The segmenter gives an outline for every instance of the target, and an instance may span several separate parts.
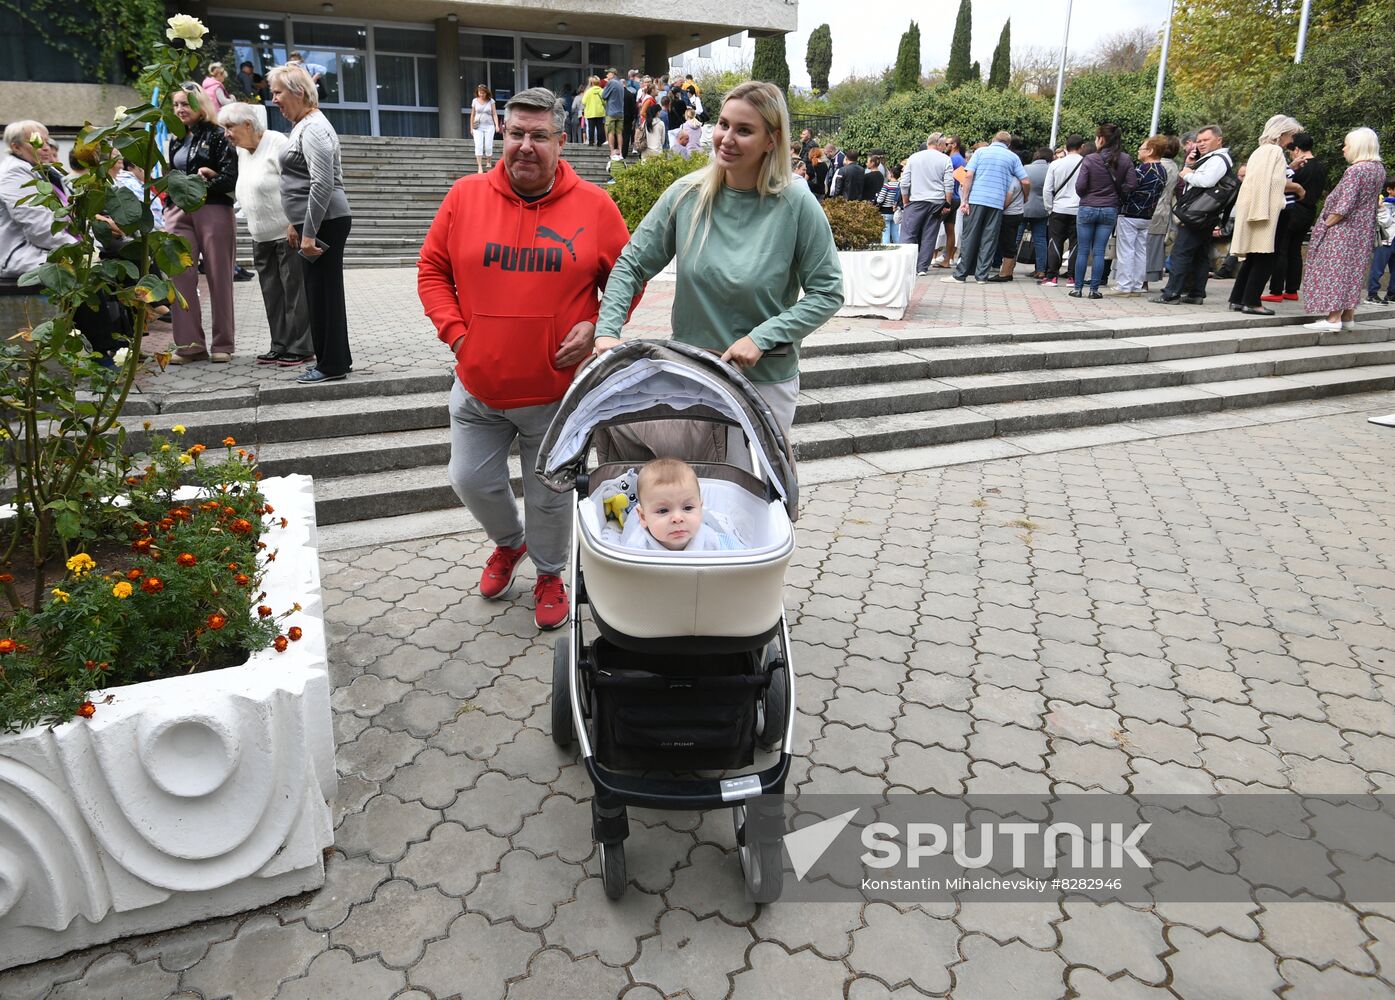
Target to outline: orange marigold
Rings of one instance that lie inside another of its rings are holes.
[[[274,514],[274,508],[269,504],[265,504],[263,507],[263,513],[269,515]]]
[[[185,552],[177,556],[176,562],[183,567],[194,567],[197,563],[197,558],[191,553]]]
[[[192,516],[192,510],[186,506],[179,506],[168,510],[168,516],[177,520],[189,520]]]
[[[220,507],[220,503],[215,500],[211,500],[205,502],[200,505],[200,510],[207,512],[208,511],[216,510]]]
[[[273,645],[277,652],[284,652],[288,645],[288,639],[283,635],[277,635],[273,641]]]
[[[228,436],[223,439],[223,445],[227,447],[232,447],[236,445],[236,440],[232,436]]]
[[[6,585],[14,582],[13,574],[8,572],[0,573],[0,585]]]
[[[247,520],[243,518],[238,518],[231,523],[230,530],[237,534],[249,534],[253,529],[252,524]]]
[[[156,594],[164,590],[164,582],[157,577],[152,576],[146,578],[141,584],[141,589],[148,594]]]
[[[159,521],[157,526],[161,531],[168,532],[174,527],[174,520],[170,518],[164,518]]]
[[[249,577],[245,574],[239,573],[234,577],[235,583],[239,586],[248,586],[251,582]]]
[[[227,564],[227,569],[231,571],[235,571],[239,569],[239,564],[235,562],[231,562]]]
[[[208,616],[207,622],[208,627],[213,630],[220,630],[226,625],[227,617],[219,613],[215,613]]]
[[[126,576],[128,580],[135,581],[141,579],[144,574],[139,568],[132,568],[127,571]]]
[[[18,644],[14,639],[7,638],[5,639],[0,639],[0,655],[6,655],[14,653],[18,649]]]
[[[288,518],[282,517],[279,522],[281,528],[283,529],[287,528],[288,524]]]
[[[303,635],[302,627],[294,626],[288,629],[287,635],[290,641],[299,641]]]
[[[196,457],[206,451],[206,446],[200,444],[196,444],[188,449],[188,453]]]
[[[89,719],[93,717],[95,713],[95,705],[90,701],[83,701],[78,707],[76,712],[77,716],[85,719]]]
[[[132,544],[132,549],[138,553],[148,553],[151,549],[153,544],[153,540],[149,538],[142,538]]]
[[[273,610],[271,607],[264,605],[258,605],[257,612],[260,618],[265,618],[269,617],[273,614]]]

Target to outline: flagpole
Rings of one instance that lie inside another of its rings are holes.
[[[1301,63],[1305,52],[1311,5],[1311,0],[1304,0],[1302,5],[1299,31],[1294,59],[1295,63]]]
[[[1055,94],[1051,132],[1049,146],[1054,149],[1056,145],[1059,127],[1063,87],[1065,74],[1072,7],[1073,0],[1067,0],[1065,23]]]
[[[1164,90],[1166,68],[1169,50],[1175,4],[1175,0],[1170,0],[1169,7],[1169,14],[1165,27],[1160,56],[1152,116],[1149,134],[1154,135],[1158,134],[1161,108]]]

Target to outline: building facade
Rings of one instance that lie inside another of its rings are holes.
[[[478,84],[488,85],[500,103],[526,87],[545,86],[568,99],[593,75],[603,75],[607,67],[634,68],[657,75],[669,71],[669,56],[743,32],[758,36],[789,32],[796,26],[795,0],[697,0],[682,7],[683,20],[655,16],[663,10],[636,0],[549,0],[545,7],[512,0],[397,0],[391,3],[350,0],[336,2],[248,0],[240,7],[180,1],[177,9],[201,18],[209,26],[216,48],[233,75],[245,61],[260,75],[298,50],[307,63],[322,67],[321,107],[341,134],[461,137],[469,132],[469,105]],[[28,56],[0,62],[0,121],[33,116],[60,128],[75,128],[85,120],[106,121],[113,105],[135,103],[134,95],[116,79],[84,79],[72,60],[45,48],[43,35],[11,13],[0,10],[0,38],[8,29],[11,46]],[[270,125],[285,127],[273,109],[269,109]]]

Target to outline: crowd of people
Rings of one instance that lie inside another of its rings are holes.
[[[880,151],[863,152],[816,144],[807,129],[792,152],[815,197],[873,201],[886,216],[883,241],[917,244],[917,275],[948,269],[943,281],[999,283],[1018,280],[1017,265],[1030,259],[1034,281],[1055,288],[1066,260],[1069,296],[1102,300],[1107,286],[1119,297],[1153,293],[1153,303],[1201,304],[1211,275],[1235,278],[1228,307],[1254,315],[1273,315],[1268,303],[1302,299],[1306,310],[1321,315],[1309,326],[1320,331],[1351,323],[1359,300],[1390,304],[1395,288],[1379,294],[1384,271],[1395,275],[1395,174],[1385,175],[1375,132],[1357,128],[1346,137],[1342,152],[1349,166],[1317,215],[1327,186],[1327,168],[1300,122],[1280,114],[1268,120],[1247,163],[1236,165],[1218,124],[1181,136],[1148,136],[1131,156],[1119,126],[1103,122],[1092,139],[1073,133],[1059,148],[1031,147],[1007,130],[966,150],[960,137],[937,132],[900,165],[888,164]]]
[[[594,75],[574,89],[568,84],[561,93],[568,141],[585,145],[607,147],[612,161],[624,159],[637,150],[646,158],[669,151],[686,158],[702,148],[702,126],[710,117],[702,102],[701,90],[690,74],[680,77],[642,75],[633,68],[624,76],[613,66],[602,77]]]

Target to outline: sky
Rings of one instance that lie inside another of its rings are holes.
[[[866,5],[840,0],[799,0],[797,29],[785,38],[792,86],[809,86],[805,57],[809,33],[823,22],[830,25],[833,44],[832,84],[850,75],[870,75],[895,62],[899,41],[914,12],[921,34],[923,72],[946,65],[959,3],[955,0],[931,0],[931,4],[903,6],[904,15],[893,13],[893,5]],[[1048,0],[1024,5],[1012,0],[978,0],[974,3],[971,60],[980,60],[985,77],[1004,22],[1012,17],[1012,49],[1027,46],[1060,52],[1067,0]],[[1085,55],[1100,39],[1142,25],[1160,29],[1168,16],[1168,0],[1072,0],[1070,50]],[[714,60],[730,66],[739,60],[741,51],[719,42],[713,47]],[[744,46],[745,58],[749,60],[752,48],[749,39]],[[696,61],[688,59],[689,72]]]

